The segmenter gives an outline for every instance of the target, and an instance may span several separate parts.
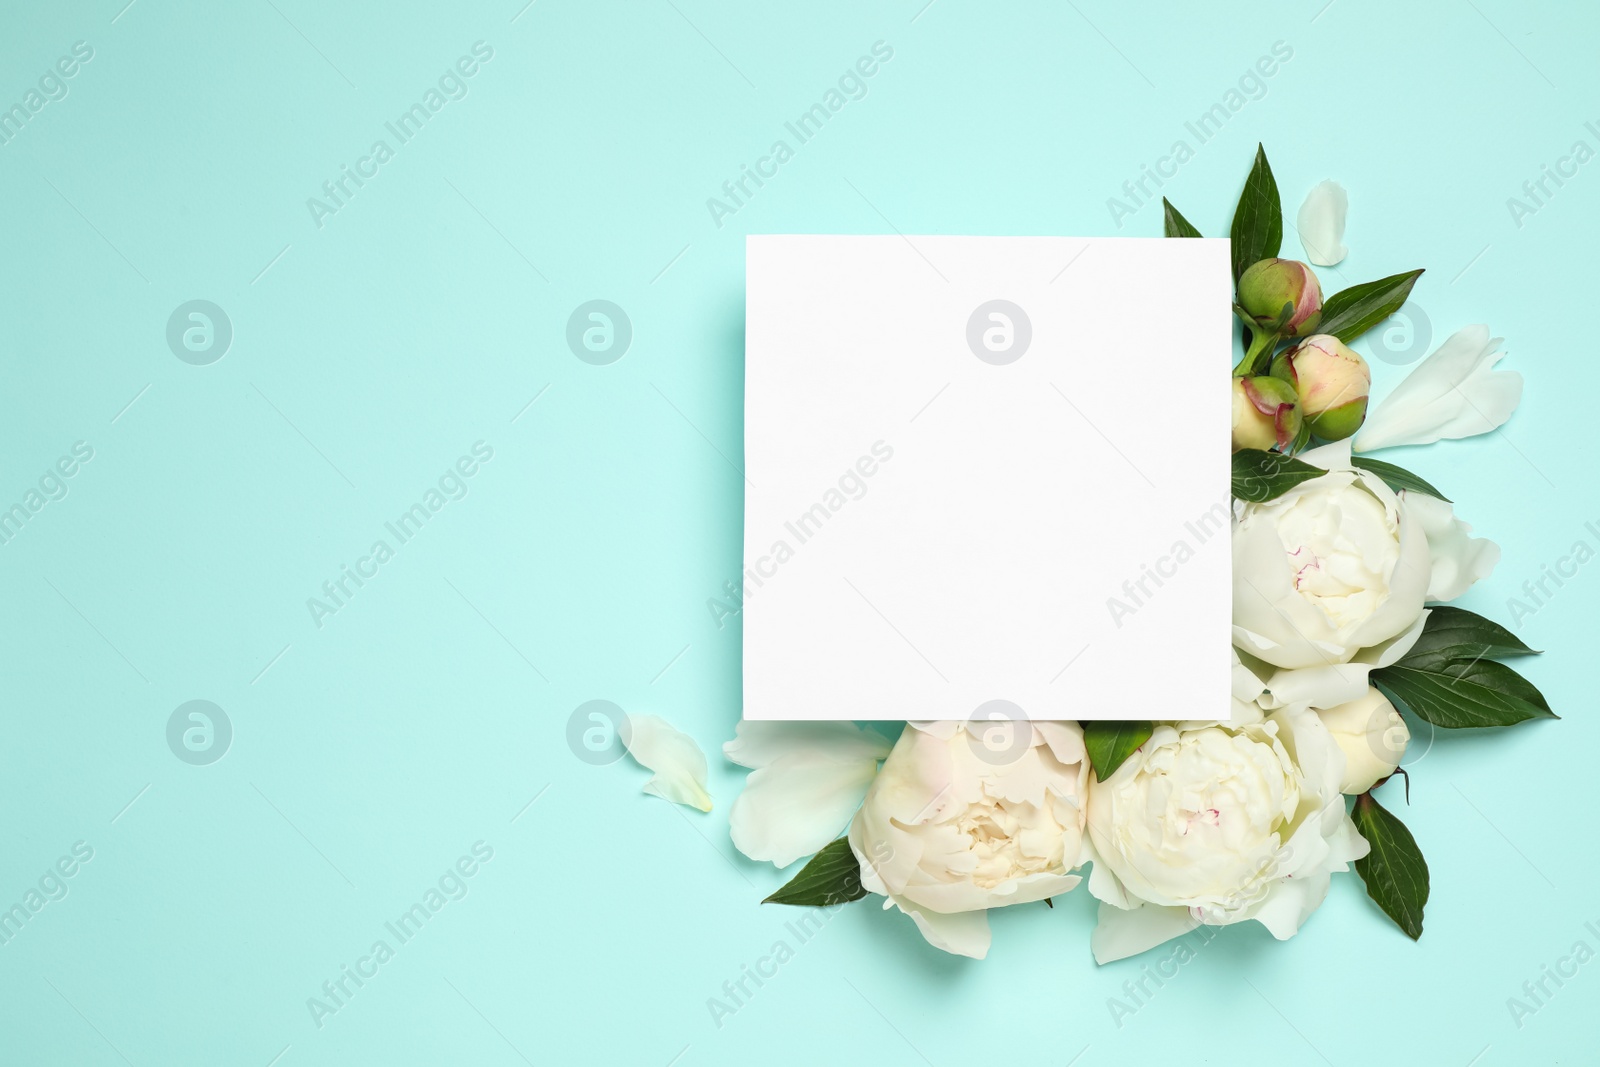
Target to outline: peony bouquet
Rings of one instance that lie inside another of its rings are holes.
[[[1101,963],[1139,953],[1196,928],[1256,920],[1280,940],[1292,937],[1325,897],[1333,874],[1355,867],[1373,901],[1411,938],[1420,937],[1429,869],[1411,832],[1372,793],[1400,769],[1411,736],[1407,718],[1447,730],[1506,726],[1554,715],[1540,692],[1501,660],[1533,652],[1500,624],[1447,604],[1492,570],[1500,551],[1455,517],[1451,502],[1423,478],[1369,453],[1493,431],[1509,417],[1521,396],[1521,376],[1496,370],[1501,342],[1477,325],[1452,335],[1369,412],[1370,369],[1349,343],[1399,310],[1422,272],[1414,269],[1324,297],[1312,265],[1279,257],[1284,224],[1277,186],[1264,153],[1259,150],[1234,215],[1230,237],[1244,355],[1233,369],[1233,681],[1228,721],[1187,718],[1215,700],[1197,693],[1196,707],[1128,708],[1147,718],[1120,722],[1033,722],[1007,719],[908,724],[895,743],[850,723],[742,722],[724,754],[751,771],[729,817],[733,842],[746,856],[781,867],[812,857],[769,902],[827,908],[874,894],[906,914],[937,949],[980,958],[988,953],[988,908],[1049,902],[1082,882],[1101,905],[1090,948]],[[1342,261],[1346,194],[1329,181],[1314,189],[1296,220],[1308,260],[1325,268]],[[1164,204],[1167,238],[1201,236],[1170,203]]]

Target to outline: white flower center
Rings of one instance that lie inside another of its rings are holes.
[[[1030,803],[1016,803],[997,799],[967,807],[955,821],[953,826],[967,838],[969,850],[976,864],[970,879],[979,887],[991,889],[1005,882],[1031,874],[1062,870],[1065,830],[1050,812],[1040,810]]]
[[[1116,786],[1109,836],[1118,853],[1152,886],[1176,900],[1229,907],[1240,906],[1267,886],[1256,872],[1270,866],[1280,844],[1279,831],[1292,819],[1299,803],[1299,787],[1274,730],[1257,726],[1238,732],[1219,727],[1192,731],[1150,753],[1138,774]]]
[[[1301,597],[1317,608],[1335,629],[1358,624],[1370,617],[1384,601],[1399,554],[1398,533],[1380,501],[1371,493],[1355,484],[1339,492],[1307,494],[1291,502],[1278,519],[1276,529],[1293,575],[1294,587]]]

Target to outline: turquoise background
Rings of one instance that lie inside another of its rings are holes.
[[[1299,937],[1280,946],[1256,925],[1228,929],[1119,1025],[1107,1002],[1166,951],[1097,969],[1088,953],[1088,894],[994,915],[994,951],[982,964],[929,950],[906,918],[863,904],[839,912],[803,946],[784,925],[796,915],[756,903],[784,877],[732,852],[725,817],[743,776],[716,752],[739,716],[739,627],[716,628],[705,602],[740,572],[743,235],[770,232],[1157,235],[1159,200],[1115,221],[1107,201],[1184,139],[1195,153],[1162,190],[1207,234],[1221,234],[1258,139],[1267,143],[1291,218],[1314,181],[1337,176],[1350,189],[1349,259],[1324,275],[1328,289],[1426,265],[1402,326],[1433,337],[1487,321],[1529,381],[1525,403],[1501,434],[1389,456],[1436,482],[1505,558],[1463,604],[1507,621],[1522,584],[1600,531],[1588,422],[1598,381],[1587,328],[1600,163],[1589,163],[1518,225],[1506,203],[1600,120],[1593,8],[1556,2],[1150,4],[901,2],[753,5],[711,0],[413,3],[98,1],[10,6],[0,20],[0,105],[10,106],[81,40],[94,54],[0,151],[0,506],[10,506],[81,440],[94,454],[0,551],[5,746],[0,777],[0,909],[19,901],[80,840],[94,853],[0,950],[0,1061],[19,1064],[812,1063],[816,1056],[880,1064],[1221,1062],[1510,1064],[1591,1062],[1600,963],[1590,963],[1518,1028],[1506,1001],[1594,932],[1592,647],[1600,565],[1579,569],[1519,631],[1548,654],[1525,668],[1566,719],[1413,745],[1411,803],[1385,789],[1425,847],[1435,882],[1423,941],[1410,944],[1344,875]],[[666,716],[707,748],[717,809],[703,817],[643,795],[631,760],[592,766],[568,748],[568,716],[591,698]],[[705,204],[879,40],[894,54],[827,126],[719,228]],[[479,40],[493,57],[319,229],[306,205]],[[332,616],[312,622],[310,599],[481,440],[494,456]],[[478,843],[494,855],[319,1028],[306,1004]],[[568,315],[589,299],[616,301],[634,326],[630,349],[610,366],[580,362],[564,341]],[[224,758],[201,767],[178,760],[165,739],[173,709],[197,698],[224,708],[234,732]],[[224,308],[234,337],[220,362],[178,360],[164,335],[174,308],[197,298]],[[1185,129],[1280,40],[1294,53],[1204,145]],[[783,938],[796,955],[720,1028],[706,1002]],[[1129,369],[1130,419],[1157,433],[1165,404],[1156,353],[1181,355],[1182,338],[1151,338],[1152,363]],[[1380,392],[1406,369],[1374,357]]]

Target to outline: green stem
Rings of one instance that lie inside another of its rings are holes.
[[[1269,357],[1278,338],[1277,334],[1268,332],[1257,325],[1252,331],[1251,343],[1245,355],[1233,371],[1234,376],[1253,376],[1261,372],[1262,368],[1257,367],[1261,353],[1265,351]]]

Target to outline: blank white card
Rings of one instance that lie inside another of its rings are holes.
[[[747,244],[743,631],[744,717],[751,719],[1227,719],[1230,712],[1229,369],[1233,357],[1229,249],[1227,240],[1033,237],[751,236]]]

